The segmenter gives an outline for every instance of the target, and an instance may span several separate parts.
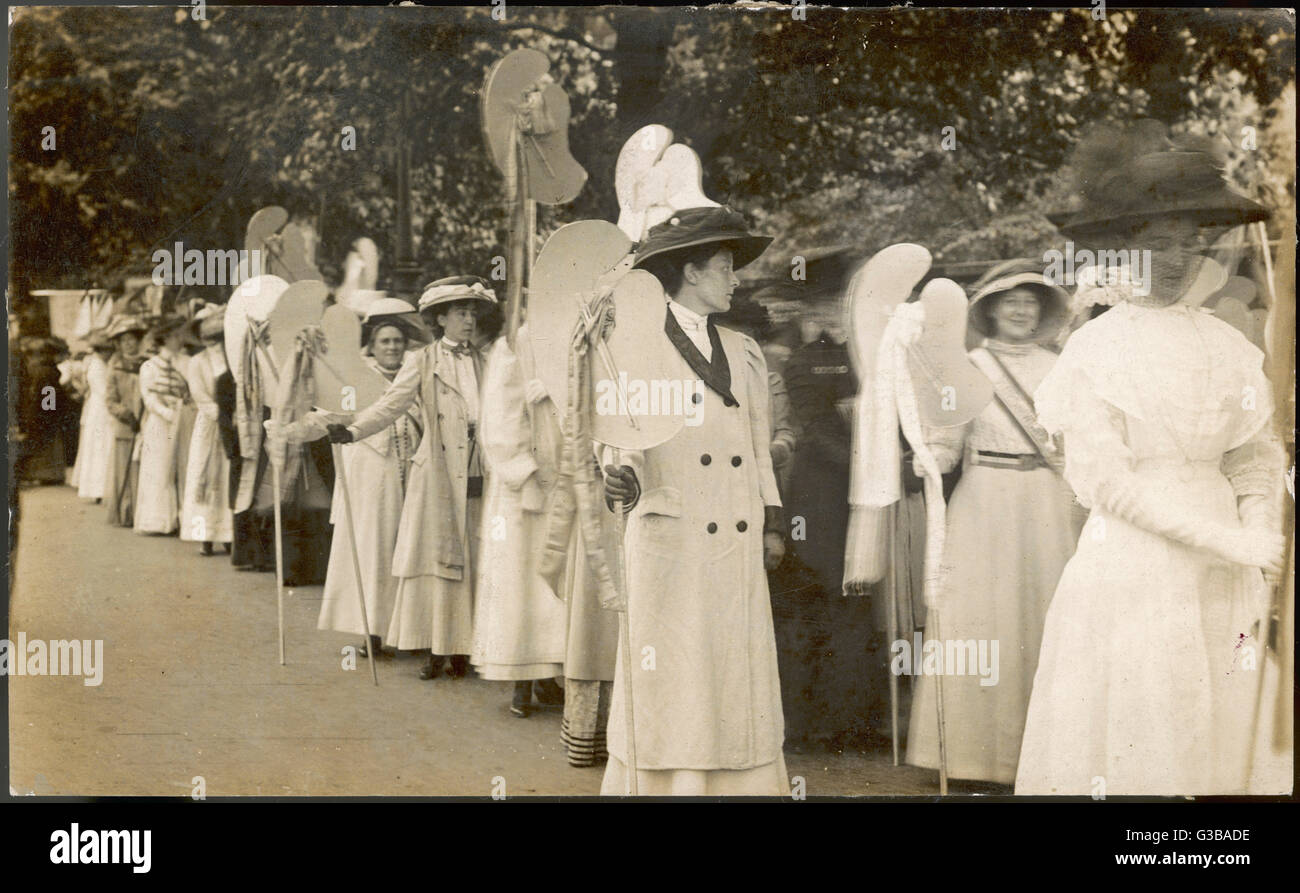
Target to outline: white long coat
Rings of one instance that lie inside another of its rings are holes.
[[[108,364],[97,354],[92,353],[86,362],[87,394],[81,418],[76,475],[79,498],[92,500],[103,498],[108,475],[109,455],[112,447],[113,435],[112,419],[107,407],[106,394],[108,379]]]
[[[140,533],[168,534],[176,530],[179,522],[180,498],[184,477],[180,439],[186,437],[186,454],[193,406],[176,396],[162,396],[157,391],[170,374],[186,377],[190,357],[163,351],[144,362],[140,368],[140,390],[144,409],[138,443],[140,464],[133,529]]]
[[[181,514],[180,539],[188,541],[227,543],[233,540],[233,514],[228,497],[230,461],[226,455],[221,441],[215,391],[215,381],[226,369],[223,346],[219,343],[208,347],[190,360],[187,378],[197,414],[190,442],[190,451],[186,466]]]
[[[727,357],[738,407],[726,407],[721,397],[705,386],[697,425],[689,424],[667,443],[643,452],[624,452],[621,460],[635,469],[643,492],[628,518],[625,540],[637,759],[639,770],[743,770],[782,765],[783,721],[771,609],[763,558],[764,505],[781,505],[769,455],[768,376],[762,353],[754,340],[719,326],[720,343]],[[622,679],[627,662],[619,655],[608,729],[608,752],[622,764],[627,764]],[[692,381],[698,378],[682,358],[674,377]],[[772,772],[770,793],[779,794],[782,780]]]
[[[393,558],[393,574],[400,578],[393,625],[401,624],[401,629],[390,629],[389,642],[399,649],[429,649],[439,655],[470,654],[472,642],[474,560],[478,537],[477,519],[480,499],[467,499],[470,453],[468,429],[472,419],[465,399],[458,391],[453,360],[441,340],[407,355],[393,382],[376,403],[359,414],[351,429],[356,440],[373,435],[420,401],[424,415],[424,437],[414,457]],[[427,616],[429,625],[423,630],[412,627]]]
[[[546,541],[546,506],[557,480],[561,437],[556,408],[549,396],[533,404],[526,398],[526,382],[534,376],[531,350],[525,331],[520,331],[515,355],[504,338],[498,339],[489,356],[482,392],[480,442],[492,476],[485,492],[478,582],[475,601],[474,646],[470,657],[479,674],[491,680],[522,680],[555,677],[564,671],[567,607],[537,571]]]

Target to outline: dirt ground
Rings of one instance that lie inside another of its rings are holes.
[[[207,796],[488,796],[502,787],[507,796],[598,795],[603,769],[570,769],[560,740],[558,708],[520,720],[507,713],[511,685],[472,678],[426,682],[416,678],[419,660],[406,655],[378,662],[380,686],[373,686],[364,659],[354,671],[342,668],[341,648],[356,638],[316,630],[321,587],[286,590],[285,608],[287,664],[277,664],[276,595],[272,575],[235,572],[226,556],[200,557],[196,545],[107,526],[103,507],[81,502],[70,487],[46,486],[21,491],[21,524],[9,628],[9,638],[104,640],[103,684],[86,687],[81,677],[10,676],[10,791],[16,794],[189,797],[201,776]],[[937,773],[892,765],[888,750],[834,754],[787,752],[788,773],[805,778],[807,795],[937,795]]]

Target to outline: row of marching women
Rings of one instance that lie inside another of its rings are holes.
[[[525,328],[513,348],[484,322],[496,316],[496,296],[482,278],[462,276],[436,280],[423,290],[416,311],[400,299],[380,298],[368,307],[362,331],[364,353],[389,384],[377,402],[347,419],[317,410],[283,435],[303,441],[322,434],[342,446],[366,615],[363,620],[346,536],[334,536],[319,628],[370,636],[366,647],[382,655],[390,650],[424,653],[420,679],[463,678],[472,666],[482,678],[514,683],[508,710],[516,717],[526,718],[538,705],[563,706],[562,735],[571,765],[589,766],[603,758],[617,635],[615,615],[600,609],[575,536],[566,546],[563,572],[547,577],[540,568],[547,532],[546,519],[561,469],[562,437],[555,401],[536,376]],[[338,532],[346,507],[336,489],[333,521]]]
[[[104,504],[108,523],[150,535],[175,535],[198,544],[201,556],[214,556],[219,546],[240,570],[273,571],[270,506],[236,512],[240,463],[233,436],[233,400],[228,399],[232,385],[223,347],[223,307],[204,304],[191,315],[177,313],[148,318],[126,311],[87,338],[94,352],[85,362],[85,394],[78,456],[71,480],[82,499]],[[296,560],[287,566],[286,579],[301,584],[320,583],[324,577],[313,556],[328,549],[329,529],[317,520],[308,534],[286,539]]]
[[[1097,249],[1135,245],[1151,258],[1145,267],[1083,276],[1072,293],[1037,260],[996,263],[967,291],[946,278],[925,279],[932,257],[921,245],[890,245],[858,269],[845,302],[838,284],[801,305],[802,344],[778,344],[757,307],[733,301],[738,270],[760,257],[773,239],[750,233],[742,215],[716,204],[671,208],[639,237],[610,287],[548,343],[542,298],[522,326],[496,337],[497,297],[485,279],[458,275],[428,283],[415,305],[378,295],[350,309],[359,343],[317,345],[326,324],[301,328],[286,384],[311,380],[309,353],[324,369],[359,362],[379,395],[358,411],[329,411],[300,393],[292,413],[265,407],[254,353],[268,334],[251,324],[239,358],[226,355],[217,308],[150,323],[120,316],[97,341],[107,357],[87,374],[92,399],[79,465],[82,496],[103,498],[112,523],[212,544],[231,543],[236,566],[272,568],[272,507],[283,506],[285,582],[325,582],[318,628],[368,637],[367,657],[416,651],[423,680],[479,676],[511,685],[511,715],[563,704],[562,740],[575,767],[606,760],[604,793],[787,794],[786,746],[882,738],[883,688],[912,679],[906,738],[906,761],[963,780],[1034,794],[1224,794],[1284,791],[1291,771],[1269,748],[1276,730],[1259,708],[1287,685],[1275,658],[1257,671],[1243,663],[1275,637],[1273,590],[1284,572],[1281,453],[1261,350],[1202,305],[1229,277],[1209,257],[1225,231],[1264,219],[1264,209],[1228,188],[1212,155],[1144,124],[1125,135],[1081,143],[1082,207],[1059,218],[1061,232]],[[599,437],[579,354],[621,336],[650,358],[649,373],[692,385],[690,421],[665,438],[617,448]],[[191,335],[209,346],[187,357]],[[568,368],[567,394],[551,371]],[[139,351],[146,329],[156,353]]]

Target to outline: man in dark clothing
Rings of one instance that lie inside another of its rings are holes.
[[[810,309],[808,323],[813,339],[792,353],[784,371],[799,435],[786,500],[790,520],[793,555],[784,572],[782,592],[773,599],[788,739],[820,742],[836,749],[851,741],[874,743],[874,729],[881,704],[880,690],[887,682],[883,648],[872,623],[870,599],[844,597],[841,593],[849,513],[848,494],[852,434],[851,411],[858,384],[838,320],[839,295],[827,295]]]

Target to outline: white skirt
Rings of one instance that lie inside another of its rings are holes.
[[[733,770],[724,769],[708,770],[675,769],[669,770],[637,770],[638,796],[756,796],[781,797],[790,795],[791,791],[783,754],[773,762],[747,769]],[[608,759],[601,789],[602,796],[627,796],[628,768],[623,762],[611,754]],[[611,715],[611,723],[621,719]]]

